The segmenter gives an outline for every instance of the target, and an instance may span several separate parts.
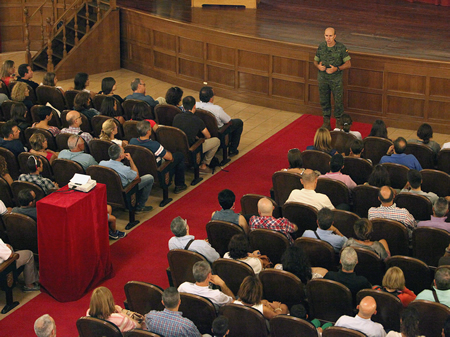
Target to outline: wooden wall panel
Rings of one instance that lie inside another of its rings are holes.
[[[255,53],[241,50],[240,49],[239,54],[238,66],[241,67],[258,70],[267,72],[267,71],[269,67],[269,55],[262,54],[258,53]]]
[[[174,35],[158,31],[154,31],[154,36],[153,34],[154,42],[154,47],[158,47],[167,50],[171,51],[176,52],[176,36]]]
[[[433,121],[438,121],[446,123],[448,123],[448,119],[450,115],[450,102],[446,102],[432,101],[430,99],[428,109],[428,118],[430,121],[435,120]]]
[[[203,42],[185,38],[180,38],[179,41],[179,53],[188,56],[190,56],[203,59]]]
[[[272,95],[287,98],[300,100],[304,100],[304,91],[305,91],[303,83],[298,83],[284,80],[274,79],[273,82]]]
[[[292,76],[298,78],[304,78],[306,71],[306,63],[305,61],[287,58],[275,56],[273,58],[273,71],[272,69],[273,74],[278,74]]]
[[[450,90],[449,92],[450,84],[450,79],[448,78],[442,78],[430,77],[430,96],[443,96],[449,98],[450,98]]]
[[[426,76],[420,76],[405,74],[394,73],[388,72],[387,75],[387,90],[399,91],[404,92],[412,93],[425,94],[426,80]]]
[[[208,67],[207,65],[207,70],[208,74],[206,78],[207,82],[211,82],[224,85],[228,87],[233,87],[234,89],[235,83],[235,72],[234,70],[226,69],[209,65]]]
[[[259,93],[268,94],[269,92],[269,81],[267,77],[252,74],[241,72],[239,72],[239,88]]]
[[[179,60],[179,74],[182,75],[198,79],[198,80],[202,81],[204,77],[204,68],[203,63],[196,62],[188,60],[180,59]]]
[[[382,114],[382,94],[371,93],[358,91],[348,90],[348,108],[353,109],[362,110],[376,114]]]
[[[349,85],[375,89],[383,89],[383,72],[381,71],[365,70],[367,69],[350,68],[348,72],[348,83]]]
[[[207,46],[207,60],[225,64],[232,65],[234,66],[235,60],[235,50],[231,48],[216,45],[208,43]]]
[[[155,68],[159,68],[162,70],[171,72],[176,73],[176,64],[177,60],[175,56],[173,56],[155,51],[154,54],[154,66]]]
[[[406,116],[424,117],[424,106],[425,101],[423,100],[404,97],[399,97],[387,95],[387,114],[394,114],[403,116],[408,117]]]
[[[308,94],[309,92],[308,99],[308,103],[315,103],[316,105],[320,104],[320,100],[319,95],[318,85],[314,84],[315,85],[309,85],[309,87]]]

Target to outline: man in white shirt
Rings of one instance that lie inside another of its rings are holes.
[[[217,275],[212,275],[210,264],[206,261],[199,261],[193,265],[193,276],[196,281],[195,283],[187,282],[182,283],[178,288],[179,292],[189,293],[208,298],[217,308],[226,304],[232,303],[235,299],[234,295],[221,278]],[[221,290],[208,288],[210,283],[220,286]]]
[[[376,302],[374,298],[370,296],[367,296],[362,299],[360,303],[357,307],[359,313],[354,317],[344,315],[339,318],[334,326],[347,328],[359,331],[365,334],[369,337],[385,337],[386,333],[382,325],[371,320],[372,315],[376,314],[376,310],[377,306]]]
[[[310,169],[306,169],[303,173],[301,177],[301,181],[304,187],[302,190],[294,189],[289,196],[286,202],[298,202],[310,205],[314,207],[319,211],[324,207],[331,209],[331,210],[335,208],[331,202],[327,195],[314,192],[317,185],[317,179],[320,175],[320,173],[316,171]]]
[[[196,108],[205,110],[211,112],[216,118],[219,129],[225,124],[230,123],[232,124],[227,128],[226,132],[230,134],[230,149],[229,153],[231,157],[239,153],[237,149],[239,145],[241,136],[243,129],[243,121],[240,119],[233,119],[224,111],[222,107],[214,104],[214,92],[212,87],[206,86],[201,89],[199,95],[200,102],[196,102]]]

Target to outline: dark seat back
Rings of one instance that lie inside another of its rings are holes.
[[[344,166],[341,172],[350,176],[354,182],[358,185],[364,184],[368,179],[373,169],[373,165],[367,160],[363,158],[351,157],[344,157]]]
[[[442,327],[450,315],[450,308],[444,304],[423,300],[415,300],[409,304],[409,307],[417,309],[419,313],[419,335],[432,336],[441,336],[442,331]]]
[[[437,170],[429,169],[425,169],[421,171],[422,177],[422,182],[421,189],[425,192],[432,192],[436,194],[440,197],[445,197],[450,195],[450,175],[444,172]]]
[[[254,276],[255,274],[251,266],[244,262],[238,260],[222,258],[220,258],[213,262],[212,268],[215,274],[219,276],[224,281],[227,286],[232,292],[233,294],[237,295],[241,284],[245,277],[250,276]]]
[[[196,262],[203,261],[207,260],[200,254],[192,251],[181,249],[173,249],[168,252],[167,256],[174,286],[177,287],[184,282],[190,282],[195,283],[192,270],[193,266]]]
[[[357,247],[352,247],[356,251],[358,258],[358,262],[355,268],[355,274],[363,276],[367,278],[371,284],[376,285],[382,284],[382,280],[385,272],[385,265],[383,260],[379,257],[380,256],[371,250]],[[359,301],[356,302],[359,303]]]
[[[323,337],[367,337],[364,333],[360,332],[359,331],[341,327],[332,326],[323,331],[322,336]]]
[[[234,235],[239,234],[244,234],[243,230],[240,226],[233,223],[222,221],[212,220],[207,223],[206,228],[207,235],[208,241],[215,250],[222,256],[228,251],[228,246],[231,239]]]
[[[270,322],[271,337],[296,337],[300,336],[305,337],[318,337],[317,331],[314,325],[307,321],[293,316],[283,315],[279,315],[271,319]]]
[[[13,246],[16,251],[23,250],[31,250],[34,254],[38,254],[37,227],[36,221],[28,216],[22,214],[16,213],[11,213],[3,215],[3,220],[7,235],[9,239],[11,246]]]
[[[343,131],[332,131],[330,132],[332,141],[331,142],[331,147],[335,149],[340,153],[345,153],[345,155],[349,155],[350,149],[350,145],[353,140],[358,139],[353,134],[347,133]]]
[[[37,201],[45,197],[46,195],[42,188],[38,185],[30,182],[24,181],[13,181],[12,185],[11,183],[11,188],[12,192],[16,205],[19,205],[18,199],[18,195],[21,190],[26,189],[30,189],[35,193],[36,197],[36,201]]]
[[[330,171],[330,167],[329,164],[332,156],[328,154],[321,151],[311,150],[306,150],[301,153],[302,160],[304,168],[315,170],[318,170],[322,175]]]
[[[122,106],[124,113],[126,116],[126,120],[130,120],[132,117],[132,112],[135,105],[142,102],[146,103],[146,104],[148,107],[148,109],[153,118],[150,119],[155,119],[152,107],[146,102],[142,100],[132,99],[126,99],[122,104]]]
[[[397,189],[403,189],[407,182],[407,176],[409,169],[409,168],[404,165],[392,163],[383,163],[382,165],[386,168],[389,174],[390,179],[391,183],[391,187]]]
[[[123,333],[123,336],[126,337],[160,337],[160,335],[156,334],[146,330],[140,329],[133,329]]]
[[[260,199],[265,197],[271,201],[274,207],[273,214],[274,217],[277,218],[281,215],[279,215],[279,210],[278,205],[274,200],[266,196],[257,194],[244,194],[240,200],[241,208],[241,213],[247,215],[258,215],[258,207],[257,205]]]
[[[366,185],[357,185],[352,191],[353,199],[352,197],[353,203],[353,212],[363,218],[368,218],[368,212],[371,207],[380,207],[380,202],[378,196],[380,188],[374,186]]]
[[[298,229],[296,233],[295,232],[296,237],[301,236],[305,230],[317,230],[317,214],[318,212],[316,208],[310,205],[305,204],[296,202],[288,202],[283,205],[282,210],[282,215],[286,218],[291,222],[297,225]]]
[[[108,321],[88,316],[82,317],[77,320],[76,324],[78,332],[80,337],[96,337],[100,336],[117,337],[121,337],[123,336],[120,330],[115,324]]]
[[[342,234],[348,238],[355,237],[354,227],[354,223],[361,218],[356,214],[352,212],[337,209],[333,209],[335,210],[332,210],[334,218],[333,217],[334,221],[333,226],[335,226]]]
[[[272,174],[272,179],[274,194],[274,198],[276,203],[281,207],[284,205],[290,194],[292,190],[297,189],[302,190],[303,186],[300,180],[301,177],[300,174],[286,171],[279,171]]]
[[[450,233],[442,229],[433,228],[429,227],[419,227],[414,230],[412,235],[413,253],[414,257],[423,261],[429,266],[438,266],[438,262],[443,253],[450,242]]]
[[[113,119],[113,120],[116,124],[118,129],[118,133],[116,138],[121,139],[122,139],[121,135],[119,135],[119,129],[121,132],[122,128],[122,127],[119,121],[115,118],[103,115],[97,115],[92,117],[91,122],[92,127],[94,136],[98,138],[99,137],[100,137],[101,132],[103,123],[109,119]]]
[[[139,121],[130,120],[128,121],[127,121],[123,124],[124,138],[122,138],[130,142],[131,138],[138,138],[139,136],[136,126],[138,122]]]
[[[332,204],[336,207],[342,204],[349,204],[349,199],[350,193],[348,188],[346,184],[338,180],[327,178],[319,178],[317,181],[317,186],[315,192],[324,194],[328,196]]]
[[[149,283],[136,281],[130,281],[125,284],[124,289],[128,305],[129,310],[140,313],[141,315],[145,315],[152,310],[156,310],[160,311],[164,310],[164,306],[161,301],[162,301],[163,288]]]
[[[67,109],[72,110],[73,110],[74,106],[74,100],[76,95],[82,91],[76,90],[66,90],[64,94],[67,104]]]
[[[240,337],[244,336],[249,337],[267,337],[268,335],[267,327],[265,318],[260,312],[253,308],[242,305],[234,304],[228,304],[221,307],[218,313],[228,318],[229,322],[229,337]]]
[[[364,150],[363,152],[364,158],[371,160],[374,166],[379,163],[381,159],[387,152],[389,148],[393,143],[391,140],[379,137],[368,136],[363,140],[364,146]]]
[[[114,144],[112,141],[102,140],[98,139],[94,139],[89,142],[89,149],[90,153],[98,163],[103,160],[108,161],[110,158],[108,154],[108,150],[110,146]]]
[[[49,131],[45,129],[32,127],[30,127],[25,130],[25,138],[28,144],[29,144],[29,140],[31,136],[35,133],[39,133],[43,134],[47,141],[48,149],[55,151],[57,151],[57,147],[56,140],[52,133]]]
[[[336,270],[335,251],[331,244],[327,242],[314,238],[300,237],[295,240],[295,246],[302,248],[307,255],[312,266],[325,268],[332,271]]]
[[[15,202],[13,197],[11,188],[8,182],[2,177],[0,177],[0,200],[4,203],[6,207],[13,207],[15,206]]]
[[[403,192],[396,195],[395,200],[397,207],[404,208],[408,210],[414,218],[415,220],[419,221],[430,220],[432,214],[432,204],[430,200],[426,197],[422,195],[419,195],[415,193],[409,193]]]
[[[53,161],[52,166],[55,181],[57,182],[60,187],[67,185],[72,178],[76,173],[85,174],[85,171],[82,166],[78,163],[72,160],[64,159],[60,159],[58,158]]]
[[[270,260],[274,265],[281,262],[281,257],[284,252],[290,245],[289,241],[285,235],[279,232],[267,229],[254,229],[249,234],[250,247],[251,246],[253,250],[260,250],[261,254],[268,256]]]
[[[186,293],[180,293],[181,304],[179,310],[183,312],[183,316],[187,318],[193,322],[200,332],[202,334],[210,333],[212,329],[212,324],[214,320],[217,316],[216,314],[216,310],[213,303],[208,299],[197,295]]]
[[[0,148],[0,155],[4,157],[7,164],[8,171],[13,180],[16,180],[20,174],[19,165],[18,161],[14,154],[9,150],[5,148],[1,147]]]
[[[422,168],[425,169],[433,169],[435,166],[435,161],[436,155],[434,151],[428,146],[423,144],[415,143],[407,143],[407,145],[404,153],[414,155],[419,162]]]
[[[158,104],[155,108],[154,110],[155,114],[156,122],[161,125],[172,126],[174,117],[178,114],[183,113],[179,108],[169,104]]]
[[[450,149],[443,149],[438,153],[437,162],[437,169],[439,170],[447,173],[450,174]]]
[[[49,102],[53,107],[61,112],[62,111],[69,108],[65,98],[61,91],[56,87],[44,85],[40,85],[40,86],[36,88],[37,100],[40,105],[45,105]]]
[[[386,240],[391,253],[391,255],[408,255],[409,249],[408,247],[409,243],[408,233],[406,227],[401,223],[397,221],[386,219],[381,219],[377,218],[371,220],[373,227],[373,231],[371,235],[371,241],[378,241],[382,239]]]

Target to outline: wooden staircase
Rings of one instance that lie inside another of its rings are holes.
[[[71,78],[78,72],[95,73],[120,69],[120,38],[119,15],[114,2],[101,0],[76,0],[64,12],[59,18],[46,17],[46,38],[44,34],[44,26],[41,27],[42,48],[31,59],[29,35],[29,23],[31,18],[39,12],[39,8],[29,18],[27,8],[24,14],[26,44],[26,61],[36,70],[42,70],[55,72],[60,80]],[[95,53],[101,50],[101,55]],[[104,60],[98,60],[103,55]],[[49,0],[45,0],[42,6]],[[43,25],[43,18],[40,19]],[[40,12],[42,17],[42,9]]]

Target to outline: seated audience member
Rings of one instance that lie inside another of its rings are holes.
[[[0,156],[0,176],[7,181],[9,185],[11,185],[13,181],[12,177],[10,175],[8,170],[7,165],[5,158],[1,155]]]
[[[58,184],[56,182],[52,182],[50,179],[42,177],[41,173],[43,170],[43,166],[41,158],[32,155],[28,157],[27,163],[27,167],[30,173],[28,174],[21,174],[18,179],[20,181],[25,181],[33,183],[41,187],[45,194],[49,194],[50,190],[54,188],[58,188]]]
[[[406,149],[407,142],[403,137],[399,137],[394,141],[394,145],[391,145],[386,155],[381,158],[380,164],[387,163],[392,163],[404,165],[410,169],[414,169],[420,171],[423,169],[415,156],[411,154],[405,154],[404,152]]]
[[[378,286],[372,287],[377,290],[381,290],[388,293],[392,294],[400,299],[404,307],[407,307],[416,297],[413,291],[409,290],[405,285],[405,280],[403,272],[399,267],[394,266],[388,269],[385,274],[382,281],[382,287]]]
[[[126,96],[125,100],[129,99],[133,99],[140,100],[147,102],[151,107],[155,107],[159,102],[148,95],[144,95],[146,94],[146,89],[144,81],[139,78],[135,78],[131,83],[131,89],[133,92],[133,94]]]
[[[420,139],[412,139],[407,141],[410,143],[414,143],[423,144],[427,146],[433,150],[433,152],[437,154],[440,150],[440,145],[436,142],[431,140],[433,136],[433,131],[432,127],[428,124],[426,123],[422,123],[424,124],[421,124],[417,131],[417,137]]]
[[[163,311],[152,310],[148,313],[145,316],[146,329],[161,336],[170,337],[178,337],[182,336],[191,337],[200,337],[201,335],[194,323],[190,320],[182,316],[182,312],[178,310],[181,303],[180,295],[176,288],[170,287],[165,289],[162,296],[162,302],[165,307]]]
[[[58,153],[55,152],[49,149],[48,148],[48,142],[46,138],[43,134],[36,132],[30,137],[29,142],[31,146],[30,153],[34,155],[39,155],[44,157],[48,160],[51,165],[58,156]]]
[[[318,229],[315,231],[307,230],[303,233],[302,237],[315,238],[329,243],[334,249],[337,254],[348,240],[337,228],[333,226],[334,220],[334,214],[330,209],[326,208],[322,208],[317,215],[317,219]]]
[[[99,137],[102,140],[110,141],[122,147],[124,147],[128,145],[128,141],[124,140],[120,140],[115,138],[115,135],[117,135],[118,131],[116,122],[112,119],[108,119],[102,124],[102,128],[101,133]]]
[[[171,176],[175,174],[175,186],[174,193],[177,194],[187,189],[187,185],[185,183],[185,174],[184,155],[180,152],[174,152],[173,154],[167,150],[159,143],[150,139],[152,130],[148,121],[138,121],[136,128],[140,138],[133,138],[130,140],[130,144],[144,147],[150,150],[154,154],[158,167],[166,160],[173,161],[168,165],[171,172]]]
[[[11,81],[14,81],[15,75],[15,68],[14,61],[10,60],[5,60],[2,65],[1,70],[0,69],[1,74],[0,76],[2,81],[8,86]]]
[[[20,82],[26,83],[28,85],[34,90],[40,85],[30,79],[33,78],[34,73],[31,67],[27,64],[21,64],[18,68],[18,72],[17,81]]]
[[[74,110],[75,110],[86,116],[89,121],[93,118],[92,117],[100,114],[100,112],[93,108],[92,105],[92,100],[89,93],[82,91],[75,96],[74,103]]]
[[[358,140],[362,140],[362,137],[360,132],[356,131],[352,131],[350,130],[352,123],[352,119],[350,115],[345,113],[341,115],[341,119],[340,120],[342,125],[340,127],[336,127],[333,131],[341,131],[354,135]]]
[[[298,229],[296,225],[292,223],[287,219],[283,217],[278,219],[273,217],[273,213],[274,207],[272,203],[273,202],[266,198],[261,198],[258,202],[257,206],[259,216],[252,216],[249,222],[250,230],[261,229],[268,229],[280,232],[286,236],[289,240],[291,244],[293,244],[293,240],[290,234],[296,232]]]
[[[102,104],[100,110],[100,114],[114,118],[122,124],[126,123],[125,122],[125,119],[121,116],[119,115],[118,110],[118,104],[120,104],[117,99],[111,96],[110,96],[103,98]]]
[[[152,175],[148,174],[141,176],[130,154],[124,152],[123,148],[116,144],[114,144],[109,147],[108,152],[110,158],[109,162],[104,160],[99,163],[100,166],[104,166],[112,169],[119,174],[123,187],[125,187],[136,179],[140,178],[142,180],[138,185],[138,191],[136,194],[136,212],[145,212],[150,211],[154,208],[151,206],[145,206],[152,189],[154,179]],[[125,166],[122,162],[124,158],[128,159],[130,166]]]
[[[238,300],[234,300],[234,304],[243,305],[254,308],[262,314],[268,320],[272,319],[272,318],[281,314],[286,314],[290,313],[288,307],[280,302],[270,302],[262,299],[263,295],[263,286],[261,282],[257,276],[246,276],[240,286],[238,293]]]
[[[198,134],[202,133],[205,138],[205,140],[202,146],[202,150],[205,156],[201,165],[200,166],[200,173],[212,173],[212,169],[208,167],[217,150],[220,145],[220,140],[216,137],[211,137],[211,136],[204,122],[199,117],[194,115],[195,111],[195,100],[192,96],[188,96],[183,99],[183,107],[187,113],[177,114],[174,118],[173,123],[173,127],[177,127],[186,134],[188,141],[190,147],[198,140]]]
[[[55,73],[53,72],[48,72],[44,75],[43,79],[43,83],[41,84],[54,87],[56,87],[63,95],[65,92],[61,86],[57,86],[58,79],[57,78]]]
[[[36,319],[36,320],[34,324],[34,330],[37,337],[56,337],[56,325],[54,320],[50,315],[46,314]]]
[[[388,139],[388,134],[386,126],[383,120],[376,120],[373,124],[370,132],[368,136],[370,136],[384,138]]]
[[[178,288],[178,291],[193,294],[207,298],[215,305],[216,309],[221,306],[231,303],[235,300],[235,296],[227,286],[223,280],[217,275],[212,275],[210,264],[206,261],[199,261],[194,264],[193,269],[193,275],[196,282],[195,283],[187,282],[182,283]],[[219,286],[221,290],[209,288],[209,283],[211,283]]]
[[[343,174],[342,175],[341,171],[344,167],[344,158],[341,154],[337,153],[331,158],[330,163],[330,172],[320,176],[322,178],[328,178],[340,181],[343,182],[351,191],[355,186],[356,188],[356,184],[349,175]]]
[[[82,118],[79,112],[74,110],[67,112],[66,119],[67,120],[69,127],[67,128],[63,128],[60,133],[67,133],[81,136],[87,144],[93,139],[92,135],[86,132],[83,132],[80,127],[82,123]]]
[[[222,315],[214,319],[214,320],[212,324],[212,331],[213,335],[212,336],[207,334],[202,336],[205,337],[224,337],[228,335],[229,331],[229,322],[227,317]]]
[[[384,186],[380,189],[378,198],[381,203],[381,207],[371,207],[368,212],[368,219],[371,220],[377,218],[388,219],[398,221],[405,225],[411,238],[412,230],[418,226],[414,218],[407,209],[397,207],[394,201],[395,193],[393,189],[387,186]]]
[[[235,195],[230,189],[225,189],[218,193],[218,200],[220,205],[222,209],[219,211],[215,211],[212,213],[211,220],[215,220],[224,221],[230,222],[240,226],[247,235],[249,231],[249,228],[246,219],[240,214],[234,212],[235,202]]]
[[[314,326],[320,334],[317,336],[321,336],[321,333],[326,329],[334,324],[330,322],[324,323],[321,327],[321,323],[319,319],[308,320],[308,314],[306,309],[304,305],[302,304],[296,304],[291,307],[290,314],[291,316],[305,320],[314,325]]]
[[[401,192],[408,192],[413,193],[427,197],[431,202],[433,204],[437,201],[439,197],[435,193],[431,192],[426,192],[422,191],[421,186],[422,182],[423,182],[422,178],[422,174],[419,171],[412,169],[408,171],[407,176],[407,183],[403,189],[402,188]]]
[[[3,202],[3,201],[0,200],[0,215],[3,215],[9,212],[11,212],[12,208],[10,207],[7,208]]]
[[[360,303],[357,307],[359,313],[354,317],[345,315],[340,317],[334,326],[348,328],[354,330],[359,331],[363,333],[369,337],[385,337],[386,333],[382,325],[378,323],[373,322],[371,318],[376,312],[377,304],[374,298],[370,296],[367,296],[362,299]]]
[[[64,149],[59,153],[58,158],[63,159],[67,159],[72,160],[80,164],[84,168],[85,172],[89,166],[94,165],[99,165],[91,154],[84,153],[85,146],[85,142],[80,136],[76,135],[71,135],[68,140],[68,145],[69,149]]]
[[[32,251],[28,250],[20,250],[14,252],[13,248],[9,244],[5,244],[0,238],[0,264],[9,259],[14,253],[18,253],[19,257],[16,261],[16,265],[17,269],[24,266],[23,273],[25,284],[22,289],[24,292],[39,291],[40,287],[38,283],[39,279],[39,275],[34,262],[34,256]]]
[[[288,156],[289,168],[287,169],[283,169],[283,171],[286,171],[294,173],[303,174],[305,170],[306,169],[302,167],[303,163],[300,150],[296,148],[288,150]]]
[[[145,120],[149,122],[151,124],[151,128],[156,132],[156,131],[159,126],[152,118],[153,118],[150,108],[148,104],[144,102],[140,102],[136,104],[135,104],[133,108],[132,113],[131,120],[137,121],[141,121]]]
[[[308,146],[307,146],[306,150],[315,150],[327,153],[333,156],[337,153],[337,150],[332,148],[331,145],[331,135],[328,129],[322,127],[318,129],[317,129],[316,133],[314,137],[314,145]]]
[[[351,292],[354,301],[356,299],[356,295],[359,291],[363,289],[367,289],[371,288],[371,284],[366,277],[357,275],[354,271],[355,267],[358,262],[358,257],[356,251],[351,247],[347,247],[342,250],[340,260],[341,268],[338,272],[330,271],[323,278],[336,281],[346,286]]]
[[[416,300],[426,300],[440,303],[450,307],[450,269],[446,267],[441,267],[436,271],[433,283],[432,290],[426,289],[417,295]]]
[[[238,260],[247,264],[251,267],[256,275],[260,273],[263,268],[262,262],[259,258],[260,254],[259,249],[252,252],[250,250],[250,246],[247,237],[243,234],[235,234],[231,239],[228,246],[228,252],[224,254],[223,258]]]
[[[371,221],[365,218],[357,220],[354,224],[353,228],[357,238],[349,238],[343,247],[348,247],[348,246],[367,249],[372,251],[378,255],[383,260],[390,256],[390,253],[388,245],[385,239],[382,239],[378,241],[371,241],[370,239],[373,229]]]
[[[205,240],[195,240],[194,236],[189,234],[189,227],[186,220],[184,220],[179,216],[172,220],[170,227],[171,230],[174,235],[169,241],[169,250],[178,249],[184,249],[196,252],[202,255],[211,263],[221,257],[214,248]]]
[[[419,320],[420,318],[417,309],[413,307],[414,308],[407,308],[401,311],[400,316],[400,332],[396,332],[392,330],[385,337],[415,337],[419,336]]]
[[[390,177],[389,173],[386,168],[382,165],[378,164],[373,167],[372,173],[371,173],[366,184],[367,184],[371,186],[378,187],[380,188],[384,186],[391,186]]]
[[[290,272],[298,277],[302,282],[305,285],[312,279],[322,278],[328,271],[327,269],[319,267],[311,267],[310,262],[308,257],[302,248],[295,246],[289,246],[283,254],[281,259],[281,263],[277,265],[273,268]]]
[[[48,123],[52,118],[52,108],[45,106],[43,106],[39,108],[38,112],[38,116],[40,120],[40,122],[35,122],[32,126],[32,127],[41,128],[47,130],[55,137],[61,132],[60,129],[54,126],[50,126]]]
[[[86,315],[89,316],[108,321],[116,325],[120,330],[122,332],[128,331],[136,328],[140,328],[142,326],[131,317],[127,315],[130,311],[126,309],[122,309],[119,305],[115,305],[113,296],[111,292],[108,288],[102,286],[95,289],[94,290],[91,296],[89,309],[87,311]]]
[[[126,236],[126,233],[121,231],[117,230],[116,223],[117,220],[115,216],[112,215],[112,207],[109,205],[107,205],[108,220],[109,232],[109,238],[115,240],[122,238]]]
[[[239,153],[238,148],[240,141],[241,136],[243,129],[243,121],[240,119],[233,119],[218,105],[214,104],[214,96],[215,96],[213,88],[208,86],[205,86],[200,89],[199,96],[200,102],[196,102],[196,108],[205,110],[210,112],[216,117],[218,128],[221,128],[222,126],[231,122],[231,125],[227,128],[226,133],[230,134],[230,148],[229,152],[230,156],[236,155]]]
[[[10,120],[5,123],[1,127],[2,134],[4,139],[0,139],[0,146],[9,150],[17,157],[21,153],[26,151],[22,143],[19,138],[20,136],[20,130],[15,122]]]
[[[0,93],[0,105],[4,102],[8,100],[9,100],[9,98],[6,94],[2,93]]]
[[[182,101],[183,91],[181,88],[177,87],[172,87],[167,90],[165,97],[166,103],[170,105],[173,105],[179,108],[183,111],[182,106]]]
[[[444,255],[440,258],[438,262],[438,266],[449,265],[450,265],[450,243],[449,246],[445,248],[445,252]]]
[[[11,93],[11,100],[17,103],[23,103],[26,107],[29,112],[30,110],[33,105],[32,101],[29,99],[30,91],[29,93],[29,88],[26,84],[22,82],[17,82],[14,86]]]
[[[98,93],[89,90],[86,88],[90,85],[89,76],[87,73],[84,73],[80,72],[82,73],[77,73],[74,78],[74,90],[77,90],[89,93],[92,99]],[[71,108],[73,107],[68,107]]]
[[[29,189],[22,189],[18,194],[18,200],[20,207],[15,207],[12,209],[12,213],[17,213],[29,216],[30,217],[34,220],[37,221],[36,198],[35,192]]]
[[[450,223],[446,222],[447,216],[449,209],[449,202],[444,198],[438,198],[438,199],[433,206],[433,215],[431,216],[431,220],[418,222],[418,227],[431,227],[445,230],[450,232]]]
[[[22,132],[24,132],[26,128],[31,127],[31,124],[27,121],[26,117],[28,112],[27,108],[24,104],[20,103],[14,103],[11,108],[11,120],[13,120],[17,125],[21,131]]]
[[[320,210],[324,207],[331,209],[334,209],[334,207],[327,195],[320,193],[314,192],[317,185],[317,180],[320,175],[320,172],[309,169],[305,169],[305,170],[300,179],[303,185],[303,189],[300,190],[296,189],[292,190],[286,202],[298,202],[310,205],[314,207],[318,210]]]
[[[115,98],[118,102],[119,104],[123,103],[124,100],[118,95],[113,93],[116,89],[117,88],[115,79],[112,77],[107,77],[102,79],[101,87],[101,91],[98,93],[101,94],[106,95]]]
[[[361,140],[357,139],[354,139],[350,144],[350,148],[349,157],[361,158],[361,155],[364,150],[364,144]],[[371,160],[369,159],[365,159],[367,160],[371,162]]]

